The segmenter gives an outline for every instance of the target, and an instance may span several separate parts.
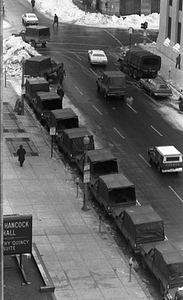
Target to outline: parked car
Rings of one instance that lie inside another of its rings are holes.
[[[32,25],[38,25],[38,20],[37,16],[33,13],[26,13],[22,15],[22,22],[25,26]]]
[[[150,95],[150,96],[161,97],[167,97],[172,96],[172,91],[168,84],[162,79],[159,77],[156,78],[152,79],[145,78],[145,79],[140,78],[140,83],[139,83],[141,88],[147,91]]]
[[[106,65],[108,64],[108,60],[106,55],[104,51],[102,50],[89,50],[88,53],[88,58],[90,62],[90,64],[99,65]]]

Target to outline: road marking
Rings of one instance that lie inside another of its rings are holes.
[[[141,206],[140,202],[136,199],[136,203],[140,206]]]
[[[82,60],[75,52],[75,56],[81,61]]]
[[[101,115],[103,114],[99,111],[101,110],[99,110],[93,105],[92,105],[95,110]]]
[[[151,128],[157,133],[161,136],[164,136],[162,134],[151,125]]]
[[[131,107],[131,106],[128,102],[127,105],[133,112],[137,113],[137,111]]]
[[[145,159],[141,154],[138,154],[141,159],[150,167],[152,166],[145,160]]]
[[[90,67],[90,71],[96,76],[98,76],[97,72],[96,74]]]
[[[114,127],[113,129],[124,139],[126,138]]]
[[[177,194],[171,186],[169,186],[169,187],[173,193],[177,196],[179,200],[183,203],[183,199]]]
[[[121,46],[122,48],[123,46],[123,44],[112,34],[107,30],[105,29],[103,30],[106,32],[116,40]]]
[[[83,94],[76,85],[75,87],[82,96]]]

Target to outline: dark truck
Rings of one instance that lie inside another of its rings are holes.
[[[50,41],[50,29],[49,27],[36,25],[37,26],[30,26],[23,30],[19,33],[18,34],[14,33],[11,34],[13,35],[22,37],[23,41],[27,42],[27,43],[31,44],[32,47],[36,48],[37,44],[41,44],[43,46],[41,47],[46,47],[46,43]]]
[[[34,101],[33,102],[33,109],[38,119],[44,127],[45,123],[45,118],[47,118],[51,111],[55,109],[62,109],[62,100],[59,95],[55,92],[45,92],[41,91],[36,93],[36,97]]]
[[[34,100],[35,102],[36,97],[36,93],[39,91],[49,92],[49,83],[42,77],[39,77],[35,78],[28,78],[26,79],[25,88],[25,94],[24,96],[27,101],[30,107],[31,105],[32,107]]]
[[[120,58],[119,59],[121,65],[120,67],[121,71],[127,70],[128,74],[134,78],[134,79],[145,78],[153,78],[157,77],[158,72],[161,68],[161,57],[150,52],[146,50],[141,50],[137,49],[139,50],[130,50],[126,52],[126,55]]]
[[[165,239],[164,228],[164,223],[163,221],[150,205],[146,205],[142,206],[139,205],[126,208],[122,211],[119,209],[114,209],[112,212],[112,216],[117,227],[126,239],[130,252],[133,253],[133,252],[138,253],[139,251],[139,246],[142,244],[157,241],[162,241]]]
[[[144,244],[140,246],[140,252],[142,256],[142,265],[144,268],[148,267],[157,279],[159,283],[161,294],[165,297],[162,299],[173,300],[178,298],[174,298],[178,290],[183,287],[183,247],[182,242],[175,242],[171,244],[169,241],[164,241],[160,242]]]
[[[64,129],[75,128],[79,127],[79,122],[78,117],[75,113],[71,108],[67,108],[63,109],[56,109],[51,111],[50,114],[51,115],[46,116],[45,123],[45,128],[46,126],[47,130],[50,130],[50,127],[54,127],[56,132],[56,139],[58,139],[59,135]]]
[[[97,179],[98,181],[98,177],[102,175],[114,173],[118,173],[118,164],[117,159],[109,150],[102,148],[103,149],[99,149],[91,150],[87,151],[87,163],[89,163],[90,167],[90,183],[88,184],[94,184]],[[79,171],[83,174],[84,164],[84,153],[79,160],[76,161]]]
[[[119,71],[106,71],[104,72],[103,72],[102,76],[98,77],[96,83],[98,92],[101,91],[105,99],[106,98],[112,96],[125,98],[126,94],[127,94],[126,79],[126,75],[123,73]]]
[[[85,150],[84,139],[85,135],[89,137],[89,143],[87,146],[87,150],[93,150],[94,148],[94,142],[93,135],[88,131],[86,127],[80,127],[78,128],[66,129],[61,132],[58,136],[57,141],[59,150],[63,152],[67,158],[69,162],[76,162],[78,158],[82,156]]]
[[[112,214],[113,209],[118,208],[123,209],[128,206],[136,205],[136,195],[135,188],[134,184],[129,181],[122,173],[118,173],[114,174],[110,174],[99,176],[98,180],[97,180],[93,182],[89,185],[91,196],[94,197],[101,206],[105,215],[107,216],[111,216]]]
[[[63,66],[63,63],[57,63],[48,56],[44,56],[40,55],[38,56],[32,57],[28,59],[26,59],[24,69],[24,75],[35,77],[37,76],[42,77],[49,81],[50,77],[54,79],[56,78],[58,74],[58,70]]]

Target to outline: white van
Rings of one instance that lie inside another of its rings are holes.
[[[183,170],[182,155],[174,146],[156,146],[152,148],[148,148],[148,152],[149,160],[151,163],[153,161],[157,166],[158,167],[158,171],[161,171],[162,173],[171,172],[180,172]]]

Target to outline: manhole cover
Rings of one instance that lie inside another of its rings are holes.
[[[8,148],[10,152],[11,153],[15,156],[17,156],[17,154],[16,153],[20,145],[21,143],[26,151],[26,156],[38,156],[38,151],[36,147],[32,141],[28,138],[5,138],[6,143]]]

